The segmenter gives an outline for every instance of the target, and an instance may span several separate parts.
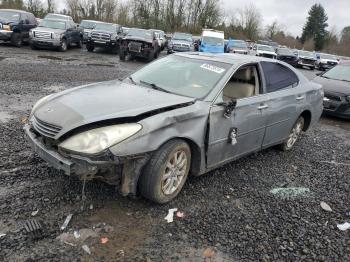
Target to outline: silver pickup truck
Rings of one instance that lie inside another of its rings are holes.
[[[200,175],[231,161],[246,155],[269,147],[278,145],[282,150],[291,150],[302,132],[307,130],[320,119],[322,111],[323,92],[321,85],[309,81],[300,73],[286,63],[266,58],[231,54],[178,53],[155,61],[132,74],[123,81],[112,81],[92,84],[71,89],[45,97],[37,102],[32,111],[28,123],[24,128],[30,143],[36,153],[56,169],[88,179],[99,178],[113,185],[118,185],[123,195],[134,195],[139,190],[143,196],[157,203],[164,203],[170,201],[178,195],[189,175]]]

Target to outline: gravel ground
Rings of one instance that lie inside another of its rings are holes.
[[[107,53],[99,52],[93,54],[77,49],[62,53],[47,51],[33,51],[26,47],[19,49],[0,44],[0,148],[0,232],[7,235],[0,237],[0,260],[7,261],[258,261],[350,261],[350,231],[341,231],[336,227],[338,223],[350,222],[350,166],[350,123],[330,118],[322,118],[318,125],[306,133],[291,152],[283,153],[274,149],[269,149],[234,162],[201,177],[191,177],[178,198],[170,204],[159,206],[142,199],[133,200],[119,196],[113,187],[95,181],[87,183],[85,209],[81,211],[82,202],[81,198],[82,182],[60,174],[34,155],[26,142],[22,130],[22,121],[36,100],[45,95],[77,85],[123,77],[145,63],[138,61],[120,63],[118,57]],[[270,193],[271,189],[297,187],[305,188],[301,195],[287,197]],[[167,224],[164,219],[169,209],[175,207],[184,212],[184,218],[176,218],[173,223]],[[34,235],[26,232],[23,226],[30,218],[40,222],[41,230]],[[68,214],[74,214],[63,236],[60,227]],[[322,200],[332,207],[332,212],[323,211],[319,205]],[[81,229],[79,241],[72,236],[73,230]],[[90,248],[91,256],[81,248],[84,243]],[[310,79],[315,72],[303,70]],[[102,245],[100,237],[106,237],[110,240]],[[81,240],[85,234],[90,237],[83,242]],[[58,241],[58,236],[66,242]]]

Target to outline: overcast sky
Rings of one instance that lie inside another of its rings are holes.
[[[338,32],[339,32],[346,26],[350,25],[350,0],[271,0],[244,0],[246,1],[238,0],[221,0],[222,5],[226,13],[226,16],[230,16],[230,13],[236,10],[252,3],[260,10],[263,18],[263,27],[272,23],[275,19],[284,26],[284,30],[295,36],[301,35],[303,25],[305,24],[307,15],[310,8],[314,3],[321,3],[325,9],[329,18],[328,22],[329,26],[328,30],[335,26]],[[56,0],[57,5],[60,9],[64,8],[64,4],[65,0]]]

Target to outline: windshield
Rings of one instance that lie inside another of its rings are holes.
[[[289,49],[285,48],[280,48],[282,49],[278,49],[278,54],[285,55],[287,55],[294,56],[293,52]]]
[[[208,45],[212,45],[223,46],[224,44],[224,39],[219,38],[215,37],[203,36],[202,41],[203,42]]]
[[[320,56],[321,59],[338,60],[337,59],[334,55],[322,54]]]
[[[350,66],[343,65],[339,65],[331,69],[322,75],[322,77],[324,77],[336,80],[346,81],[350,82]],[[350,92],[350,88],[349,86],[349,90]]]
[[[97,23],[94,29],[95,30],[100,30],[110,32],[117,32],[117,29],[116,25],[112,24]]]
[[[147,30],[141,29],[130,29],[127,35],[128,36],[133,36],[142,38],[151,39],[152,39],[152,32]]]
[[[305,51],[300,51],[299,54],[300,56],[311,57],[315,57],[315,54],[311,52]]]
[[[63,21],[59,21],[45,20],[46,19],[42,20],[40,24],[39,25],[40,27],[44,27],[54,29],[60,29],[65,30],[66,28],[66,23]]]
[[[246,42],[242,41],[230,41],[229,43],[230,47],[244,48],[245,50],[247,47],[247,46]]]
[[[272,48],[274,47],[269,46],[265,46],[261,45],[262,46],[257,46],[257,49],[261,51],[275,52],[276,51]]]
[[[93,29],[95,27],[96,23],[97,22],[87,21],[83,21],[80,23],[80,27],[84,29]]]
[[[175,33],[172,39],[173,40],[180,40],[185,41],[192,42],[192,35],[190,34],[179,33]]]
[[[9,11],[0,11],[0,19],[8,20],[13,21],[19,21],[20,17],[20,14],[15,12]]]
[[[230,65],[228,64],[217,62],[183,57],[175,55],[172,55],[156,61],[146,66],[132,75],[131,76],[133,81],[138,84],[143,83],[153,84],[167,92],[168,92],[180,95],[199,99],[205,97],[216,85],[230,67]]]

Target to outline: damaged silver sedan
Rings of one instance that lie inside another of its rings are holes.
[[[112,185],[117,185],[123,195],[135,195],[139,192],[145,197],[157,203],[166,203],[178,195],[189,175],[201,175],[228,162],[265,148],[277,145],[284,150],[291,150],[301,133],[318,121],[322,111],[323,92],[321,86],[310,82],[300,73],[285,63],[265,58],[230,54],[216,54],[183,53],[168,56],[147,65],[122,81],[112,81],[86,85],[50,95],[38,101],[32,111],[28,123],[24,128],[29,141],[37,154],[55,168],[84,179],[98,178]]]

